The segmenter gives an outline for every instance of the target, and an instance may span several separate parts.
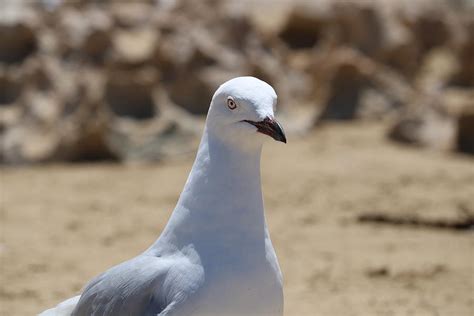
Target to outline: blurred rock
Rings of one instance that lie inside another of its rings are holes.
[[[374,65],[367,59],[350,50],[341,50],[331,54],[328,62],[326,71],[324,72],[328,85],[324,102],[325,105],[320,116],[320,120],[345,120],[354,119],[356,115],[362,93],[365,89],[369,87],[369,77],[375,70]]]
[[[21,94],[22,86],[18,79],[13,78],[5,72],[0,72],[0,106],[3,107],[13,105],[18,98],[19,98]]]
[[[156,74],[152,70],[148,71],[144,71],[140,73],[127,71],[115,71],[109,74],[105,89],[105,101],[112,113],[118,116],[131,118],[141,120],[152,119],[159,114],[158,109],[155,105],[153,99],[153,87],[156,82]]]
[[[43,92],[34,90],[30,90],[25,93],[23,102],[27,105],[27,115],[31,117],[36,121],[40,122],[45,125],[53,124],[59,120],[61,112],[61,107],[60,100],[54,92]]]
[[[109,34],[112,28],[112,22],[110,17],[105,11],[94,6],[88,6],[81,10],[77,8],[65,6],[58,15],[57,22],[60,28],[57,32],[57,36],[59,36],[62,53],[67,56],[74,56],[78,55],[84,58],[90,58],[94,61],[102,61],[106,56],[107,50],[110,46],[110,41]]]
[[[470,154],[474,154],[474,110],[468,113],[464,113],[459,117],[458,121],[457,136],[456,134],[457,140],[457,150],[461,152]]]
[[[384,37],[380,12],[377,11],[378,7],[362,2],[341,2],[335,4],[334,13],[334,19],[332,22],[336,31],[336,36],[338,41],[355,48],[369,56],[376,56],[380,48],[383,44]]]
[[[137,28],[130,30],[116,30],[112,39],[114,51],[114,58],[117,63],[132,64],[141,64],[150,61],[154,52],[158,34],[151,29],[152,28]]]
[[[112,17],[113,17],[117,26],[125,28],[132,27],[136,27],[141,25],[145,25],[149,23],[153,13],[153,9],[150,5],[145,2],[133,2],[117,1],[119,2],[112,3],[109,7],[112,13]]]
[[[26,25],[20,24],[13,25],[0,25],[0,62],[7,63],[19,63],[36,51],[37,47],[37,40],[33,29],[32,29]]]
[[[19,2],[8,2],[3,4],[2,5],[2,10],[0,10],[0,63],[9,64],[17,64],[22,62],[28,57],[32,55],[37,51],[38,43],[36,31],[40,23],[38,15],[25,3]]]
[[[457,126],[456,131],[455,149],[460,152],[470,154],[474,154],[474,89],[458,88],[452,88],[445,91],[442,98],[442,102],[445,104],[447,113],[455,118]]]
[[[441,95],[440,90],[429,96],[423,96],[414,102],[413,107],[409,108],[407,113],[402,116],[389,132],[389,138],[400,142],[413,144],[440,150],[455,150],[469,154],[473,154],[474,135],[472,127],[474,108],[474,90],[449,89]]]
[[[389,133],[390,138],[399,142],[422,146],[440,150],[450,150],[456,148],[454,143],[456,132],[456,123],[454,119],[446,116],[438,112],[434,109],[428,107],[416,114],[408,114],[393,126]]]
[[[196,73],[187,74],[186,72],[182,72],[175,82],[168,86],[169,94],[172,101],[176,104],[194,114],[206,115],[208,107],[216,86],[213,84],[203,76]]]
[[[291,49],[310,49],[319,43],[324,33],[324,28],[327,27],[329,17],[327,14],[330,8],[327,2],[322,2],[312,5],[306,3],[287,8],[286,13],[281,15],[283,22],[277,32],[278,37]]]
[[[474,56],[474,19],[472,14],[468,15],[463,21],[464,28],[459,31],[462,32],[462,38],[460,46],[456,51],[460,66],[452,81],[453,84],[464,86],[474,87],[474,58],[471,56]]]
[[[416,73],[418,69],[419,63],[422,53],[419,43],[415,35],[406,24],[405,24],[393,13],[384,14],[384,24],[382,24],[382,29],[384,34],[383,43],[378,53],[378,59],[382,62],[402,73],[407,78],[412,78]]]
[[[116,117],[109,121],[109,131],[107,137],[108,148],[122,161],[154,161],[167,159],[185,154],[189,154],[192,148],[196,145],[197,139],[196,135],[200,133],[203,122],[195,118],[191,115],[174,106],[162,89],[156,89],[153,93],[153,99],[155,104],[159,104],[161,109],[160,116],[152,120],[142,121],[132,120],[120,117]]]
[[[381,119],[387,116],[391,112],[395,111],[393,102],[381,91],[376,89],[370,88],[366,88],[359,97],[359,102],[358,107],[355,114],[357,118],[366,119],[372,119],[377,118]]]
[[[448,42],[452,36],[450,27],[447,21],[447,11],[441,10],[434,6],[433,8],[417,12],[413,19],[408,19],[408,23],[411,24],[411,28],[413,29],[415,37],[421,45],[421,49],[426,52],[436,47],[442,46]]]
[[[43,0],[38,2],[6,1],[0,12],[0,161],[9,164],[107,159],[120,161],[165,159],[191,151],[196,142],[213,93],[222,82],[239,75],[257,76],[273,85],[279,94],[278,115],[290,133],[303,134],[323,120],[348,121],[358,119],[396,121],[389,135],[393,140],[439,149],[473,153],[472,107],[474,79],[474,29],[473,8],[459,2],[415,0],[409,4],[393,0],[377,1],[264,1],[246,2],[209,0],[194,2],[180,0],[131,2],[115,1],[78,3],[60,0]]]
[[[446,86],[450,82],[460,66],[452,51],[445,49],[433,49],[423,57],[420,68],[415,79],[415,84],[420,91],[429,91]]]
[[[60,141],[57,134],[54,131],[46,130],[31,124],[28,125],[24,124],[14,126],[6,131],[1,137],[1,146],[2,152],[0,156],[3,162],[18,164],[23,164],[37,162],[45,162],[49,160],[52,154],[58,146]]]
[[[92,30],[87,36],[84,40],[82,47],[82,51],[92,60],[98,62],[103,62],[107,56],[106,56],[111,46],[111,42],[109,32],[105,30]]]

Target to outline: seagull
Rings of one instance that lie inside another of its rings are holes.
[[[286,144],[286,136],[281,126],[274,117],[277,96],[273,88],[265,82],[253,77],[246,76],[232,79],[222,84],[216,91],[212,98],[200,144],[194,164],[175,208],[159,238],[146,251],[134,258],[113,267],[92,279],[79,294],[40,314],[42,316],[108,316],[135,315],[174,316],[243,316],[283,316],[283,287],[281,270],[271,241],[265,218],[260,175],[260,160],[263,142],[269,137]]]

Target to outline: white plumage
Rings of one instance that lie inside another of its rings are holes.
[[[239,77],[222,84],[213,96],[197,157],[176,207],[162,234],[152,246],[137,257],[111,268],[89,282],[80,295],[70,299],[41,314],[43,316],[116,315],[237,315],[252,315],[281,316],[283,312],[282,276],[265,221],[260,176],[260,158],[263,141],[267,135],[277,140],[287,142],[281,126],[273,119],[276,95],[271,85],[252,77]]]

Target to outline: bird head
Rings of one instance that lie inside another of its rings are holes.
[[[207,127],[214,131],[215,135],[226,140],[237,140],[250,143],[260,143],[269,138],[286,143],[286,137],[282,127],[274,118],[274,111],[277,100],[277,96],[273,88],[265,82],[254,77],[247,76],[232,79],[222,84],[216,91],[212,99],[207,120]]]

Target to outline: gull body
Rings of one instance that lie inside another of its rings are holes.
[[[272,87],[259,79],[251,77],[239,77],[226,82],[218,88],[212,99],[204,131],[194,164],[175,208],[163,232],[153,245],[140,255],[110,269],[91,280],[79,296],[72,298],[41,314],[62,316],[109,315],[158,315],[162,316],[215,315],[250,315],[283,316],[283,296],[282,277],[277,259],[270,238],[265,219],[260,177],[260,160],[262,145],[267,136],[286,142],[286,138],[279,124],[273,119],[277,96]]]

